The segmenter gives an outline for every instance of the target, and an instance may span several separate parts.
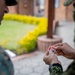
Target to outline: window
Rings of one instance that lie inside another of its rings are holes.
[[[60,4],[60,0],[55,0],[55,8],[59,8]]]
[[[36,0],[36,6],[39,6],[39,0]]]

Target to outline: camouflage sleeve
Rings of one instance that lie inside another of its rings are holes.
[[[65,6],[69,6],[71,4],[73,4],[71,3],[75,0],[65,0],[64,5]]]
[[[4,51],[5,50],[0,47],[0,75],[14,75],[14,68],[11,60],[10,59],[10,58],[6,52]]]
[[[63,70],[61,65],[57,63],[49,66],[50,75],[61,75],[62,72],[63,74]]]
[[[75,10],[74,8],[73,15],[73,19],[75,22]]]
[[[66,71],[63,73],[61,74],[64,75],[75,75],[75,59],[68,67]]]

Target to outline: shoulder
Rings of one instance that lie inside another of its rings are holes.
[[[9,56],[4,50],[4,49],[0,47],[0,75],[13,75],[14,71],[13,64]]]

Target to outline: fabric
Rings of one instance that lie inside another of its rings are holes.
[[[69,66],[65,72],[64,73],[61,67],[63,66],[54,65],[50,66],[49,72],[50,70],[50,75],[75,75],[75,59]]]
[[[0,75],[14,75],[14,68],[12,62],[9,57],[8,54],[4,51],[5,50],[0,47]]]
[[[74,0],[65,0],[64,5],[65,6],[69,6]]]
[[[12,6],[17,4],[17,1],[15,0],[5,0],[7,6]]]
[[[60,64],[56,63],[54,64],[49,66],[50,75],[60,75],[63,71],[62,66]]]
[[[75,10],[74,8],[73,15],[73,19],[75,23]]]

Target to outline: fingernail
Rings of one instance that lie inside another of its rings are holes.
[[[59,47],[54,47],[56,49]]]

